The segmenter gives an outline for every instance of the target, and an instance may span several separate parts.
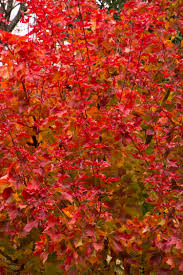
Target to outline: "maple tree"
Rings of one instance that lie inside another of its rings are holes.
[[[26,16],[22,17],[22,22],[28,22],[33,13],[36,17],[36,25],[32,26],[28,35],[22,37],[4,31],[0,32],[1,49],[0,126],[0,190],[1,194],[0,211],[0,274],[169,274],[180,274],[183,270],[183,232],[182,228],[183,210],[182,162],[183,158],[182,120],[183,102],[182,86],[183,8],[182,1],[174,0],[128,1],[119,13],[119,20],[115,21],[113,15],[115,11],[108,12],[105,8],[99,9],[95,0],[43,1],[27,1],[28,9]]]

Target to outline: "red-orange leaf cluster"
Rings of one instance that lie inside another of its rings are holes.
[[[0,260],[2,271],[8,270],[7,259],[10,267],[15,257],[17,266],[13,274],[19,270],[20,274],[42,274],[34,267],[39,255],[48,274],[110,274],[139,274],[178,274],[183,271],[183,138],[182,116],[183,106],[183,61],[182,56],[183,42],[183,1],[176,0],[128,1],[120,12],[118,19],[114,21],[113,12],[98,8],[95,0],[57,0],[26,1],[29,7],[28,15],[34,14],[36,22],[30,29],[29,34],[23,37],[1,31],[0,36],[1,47],[0,128],[0,190],[1,194],[0,211],[0,239],[6,239],[6,245],[0,244],[4,251]]]

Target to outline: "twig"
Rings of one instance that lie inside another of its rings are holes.
[[[84,27],[83,19],[80,7],[80,3],[79,0],[77,0],[78,4],[79,14],[82,24],[83,34],[85,42],[87,53],[88,62],[90,63],[89,51],[88,46],[88,41],[87,43],[86,35]],[[91,70],[90,65],[88,65],[89,70]]]

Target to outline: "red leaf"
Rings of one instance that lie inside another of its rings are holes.
[[[73,201],[72,195],[70,195],[70,194],[66,192],[62,192],[61,196],[61,200],[67,200],[72,203]]]
[[[94,247],[96,251],[97,249],[97,251],[102,249],[103,245],[103,242],[99,242],[101,243],[93,243],[93,247]]]
[[[25,232],[29,233],[32,229],[33,228],[37,228],[38,226],[38,221],[34,221],[29,223],[24,227]]]
[[[112,242],[112,247],[115,252],[119,252],[122,251],[122,244],[121,243],[114,240]]]
[[[8,177],[8,175],[6,175],[0,178],[0,185],[9,184]]]
[[[9,188],[6,188],[3,190],[2,197],[6,200],[9,198],[14,191],[13,190],[11,187],[7,187]]]

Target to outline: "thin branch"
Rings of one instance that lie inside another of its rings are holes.
[[[79,0],[77,1],[78,3],[79,14],[82,24],[83,34],[85,42],[87,53],[88,62],[90,63],[89,51],[88,47],[88,43],[86,37],[86,35],[84,27],[83,19],[80,7],[80,4]],[[90,65],[88,65],[89,70],[91,70],[90,67]]]
[[[19,10],[17,14],[14,18],[12,22],[11,22],[9,26],[8,24],[7,30],[8,32],[12,32],[13,30],[16,26],[20,20],[23,14],[23,11],[24,13],[27,9],[26,5],[24,4],[26,3],[21,3],[20,6]]]
[[[13,0],[8,0],[8,3],[6,11],[6,19],[9,20],[10,18],[11,12],[17,5],[14,7],[13,6]]]
[[[4,31],[10,32],[14,31],[13,30],[16,26],[20,20],[23,14],[23,13],[27,11],[27,8],[25,3],[21,3],[14,6],[13,5],[13,1],[11,0],[9,0],[8,3],[7,9],[5,9],[4,3],[3,5],[1,1],[0,7],[0,11],[1,13],[5,13],[5,18],[8,22],[10,18],[10,15],[13,9],[19,5],[20,7],[18,12],[10,24],[5,23],[4,21],[0,21],[0,29]]]
[[[21,81],[24,92],[27,103],[29,104],[29,98],[27,94],[27,90],[25,86],[25,81],[23,80]]]

